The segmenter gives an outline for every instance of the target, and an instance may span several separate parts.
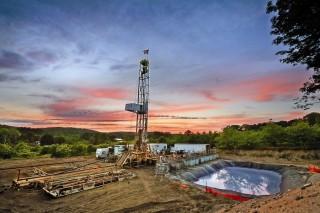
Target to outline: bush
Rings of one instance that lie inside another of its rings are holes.
[[[87,145],[83,144],[74,144],[73,146],[72,144],[71,155],[73,156],[77,156],[86,155],[87,153]]]
[[[89,146],[88,144],[87,151],[90,155],[91,153],[96,152],[97,147],[91,144]]]
[[[71,146],[67,144],[64,144],[56,146],[56,149],[54,153],[52,153],[52,156],[55,157],[67,157],[71,155]]]
[[[47,146],[42,146],[40,153],[40,155],[50,154],[54,154],[56,151],[56,147],[58,146],[54,145],[45,145]]]
[[[23,142],[19,142],[14,148],[16,155],[16,156],[26,158],[33,157],[37,154],[33,152],[31,150],[32,147],[27,144],[28,143]]]
[[[0,144],[0,158],[7,159],[12,158],[15,154],[14,150],[10,145],[6,144]]]

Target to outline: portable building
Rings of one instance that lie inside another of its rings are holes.
[[[155,153],[159,153],[166,150],[167,148],[167,144],[165,143],[149,143],[148,146],[151,152]]]
[[[175,145],[171,148],[171,152],[175,152],[182,151],[188,153],[195,153],[208,152],[210,148],[209,144],[173,144]]]

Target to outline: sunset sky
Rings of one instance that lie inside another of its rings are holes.
[[[294,119],[312,111],[318,111],[320,107],[315,107],[309,111],[295,109],[293,99],[299,95],[298,90],[308,78],[309,74],[304,67],[281,64],[275,54],[281,47],[272,46],[270,16],[265,14],[266,0],[208,0],[120,0],[109,1],[100,0],[0,0],[0,123],[9,125],[35,127],[52,127],[56,126],[88,128],[100,131],[134,131],[135,115],[124,111],[125,103],[135,101],[139,61],[145,48],[150,48],[151,101],[150,110],[150,130],[182,132],[188,129],[199,132],[220,129],[229,124],[237,124]]]

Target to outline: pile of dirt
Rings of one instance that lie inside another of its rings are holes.
[[[304,212],[312,212],[316,213],[320,212],[320,182],[318,182],[313,185],[304,189],[299,188],[282,194],[260,198],[254,199],[251,200],[232,207],[228,207],[223,209],[219,211],[220,213],[225,212],[246,213],[250,212],[254,213],[258,213],[283,212],[283,213],[290,212],[294,213],[295,212],[299,213]]]

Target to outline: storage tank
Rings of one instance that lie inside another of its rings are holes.
[[[96,158],[100,158],[99,159],[103,158],[107,158],[107,157],[109,153],[109,149],[110,147],[106,148],[100,148],[96,149]]]

